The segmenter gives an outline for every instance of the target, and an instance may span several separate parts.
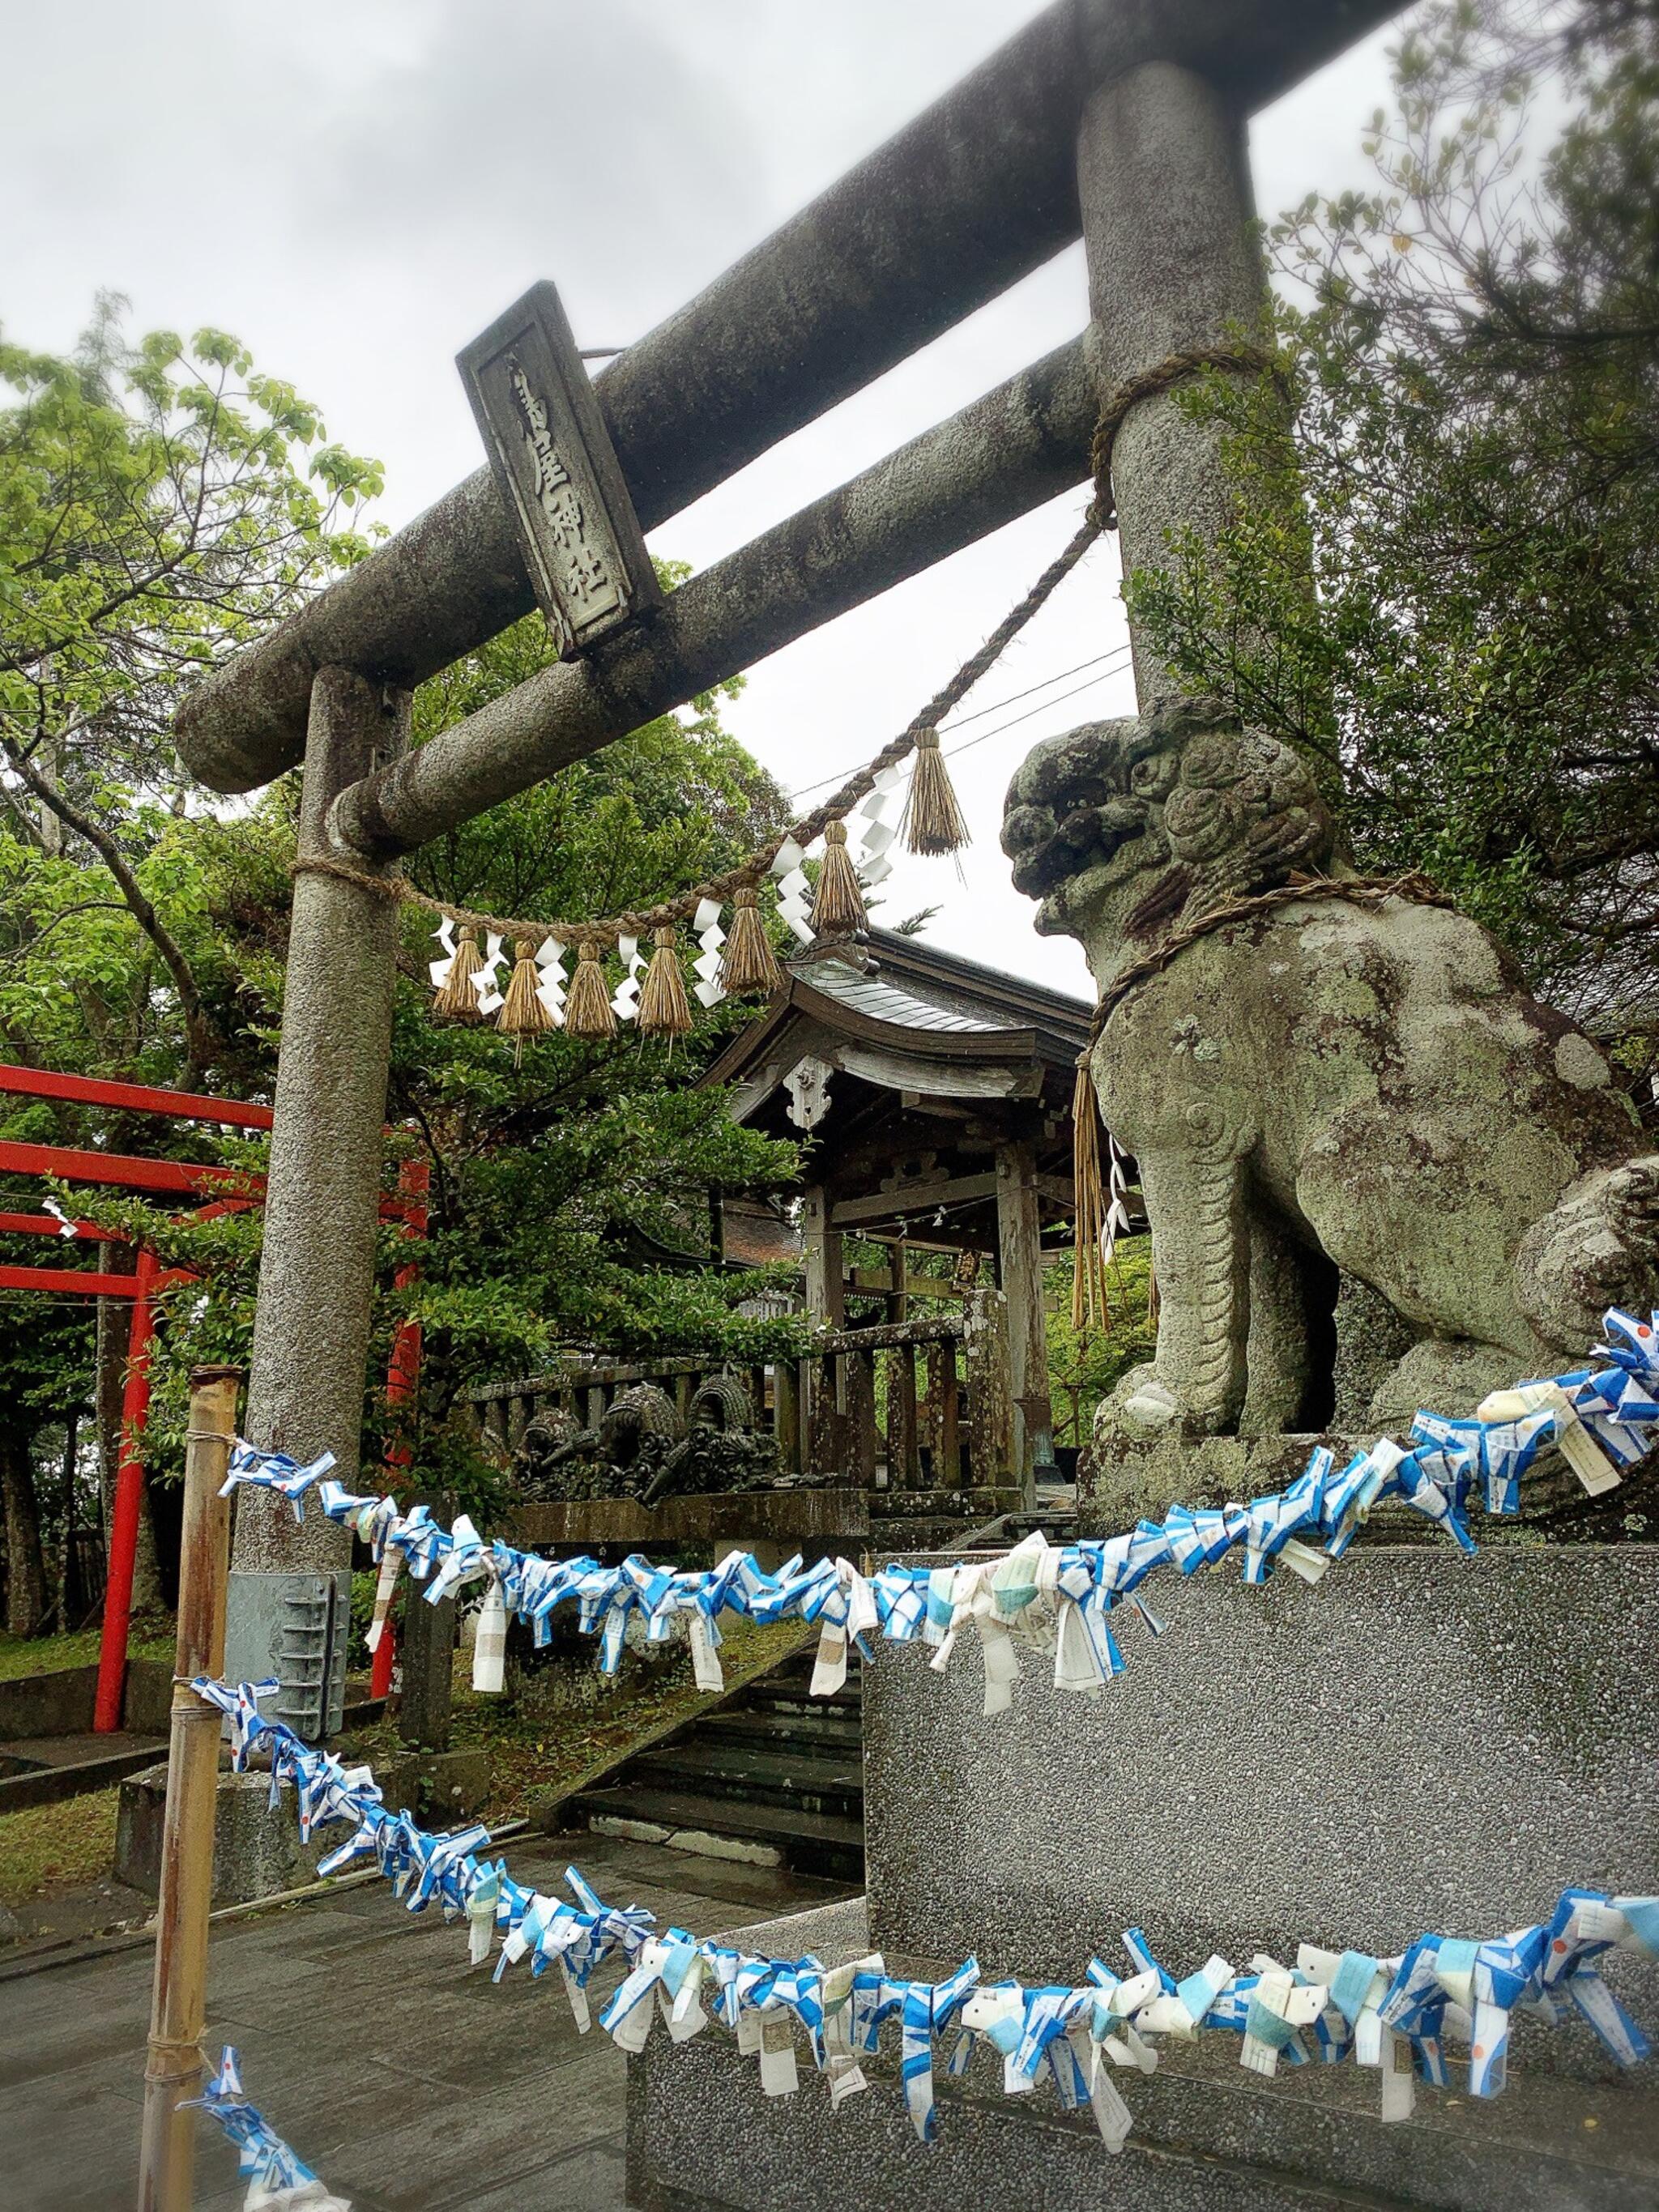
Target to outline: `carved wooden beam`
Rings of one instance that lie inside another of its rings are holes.
[[[831,1226],[840,1229],[914,1212],[931,1212],[942,1206],[952,1206],[994,1200],[998,1181],[994,1170],[971,1176],[942,1178],[927,1182],[900,1185],[895,1188],[838,1201],[830,1211]]]

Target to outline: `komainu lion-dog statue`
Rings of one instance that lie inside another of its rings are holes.
[[[1425,896],[1368,890],[1339,858],[1334,821],[1303,755],[1202,702],[1185,701],[1139,719],[1092,723],[1036,748],[1014,778],[1002,832],[1018,889],[1042,900],[1037,928],[1080,941],[1104,1002],[1136,975],[1106,1019],[1091,1061],[1104,1124],[1139,1163],[1161,1297],[1156,1359],[1120,1385],[1117,1408],[1138,1431],[1257,1435],[1320,1426],[1328,1419],[1334,1303],[1340,1274],[1370,1286],[1405,1324],[1411,1346],[1376,1389],[1369,1419],[1394,1426],[1421,1407],[1466,1413],[1489,1389],[1581,1363],[1608,1304],[1644,1309],[1659,1302],[1659,1158],[1644,1157],[1636,1112],[1590,1036],[1527,994],[1504,950],[1476,923]],[[1222,919],[1254,896],[1305,879],[1309,893]]]

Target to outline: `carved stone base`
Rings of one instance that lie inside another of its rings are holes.
[[[1306,1465],[1310,1454],[1320,1443],[1328,1444],[1342,1461],[1375,1440],[1337,1434],[1311,1435],[1285,1433],[1259,1437],[1221,1437],[1190,1440],[1170,1431],[1152,1437],[1133,1436],[1123,1428],[1102,1420],[1078,1465],[1078,1525],[1079,1535],[1104,1536],[1121,1532],[1142,1517],[1158,1521],[1176,1504],[1218,1504],[1285,1487]]]
[[[1330,1448],[1340,1467],[1377,1440],[1377,1429],[1192,1438],[1168,1430],[1152,1436],[1135,1434],[1103,1403],[1091,1443],[1079,1457],[1078,1533],[1102,1537],[1121,1532],[1142,1517],[1160,1521],[1173,1504],[1218,1505],[1284,1488],[1300,1473],[1318,1445]],[[1545,1520],[1584,1501],[1583,1491],[1557,1453],[1546,1451],[1522,1480],[1522,1519]],[[1391,1542],[1445,1541],[1428,1522],[1395,1501],[1378,1508],[1371,1526]],[[1407,1424],[1389,1431],[1407,1441]]]

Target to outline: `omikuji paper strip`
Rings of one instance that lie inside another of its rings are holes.
[[[1241,1972],[1218,1956],[1178,1980],[1136,1928],[1123,1934],[1131,1972],[1121,1978],[1097,1958],[1077,1985],[982,1984],[975,1959],[936,1984],[889,1977],[879,1956],[831,1971],[812,1955],[787,1960],[753,1954],[673,1928],[659,1934],[649,1911],[608,1907],[573,1867],[564,1876],[574,1904],[546,1896],[513,1880],[481,1826],[436,1834],[387,1809],[368,1768],[349,1770],[257,1709],[275,1681],[232,1686],[202,1676],[192,1687],[230,1720],[233,1763],[244,1769],[256,1745],[269,1752],[274,1800],[285,1783],[295,1786],[302,1830],[348,1822],[354,1832],[318,1866],[320,1875],[370,1859],[415,1913],[434,1905],[468,1928],[470,1960],[481,1965],[501,1936],[495,1978],[528,1959],[532,1977],[556,1966],[581,2033],[590,2026],[589,1981],[613,1959],[625,1970],[599,2022],[626,2050],[642,2050],[659,2018],[677,2043],[703,2029],[707,1990],[714,2017],[758,2063],[766,2094],[794,2092],[799,2038],[836,2102],[866,2085],[857,2059],[878,2051],[882,2026],[897,2020],[902,2087],[911,2121],[924,2142],[935,2134],[935,2065],[942,2050],[955,2076],[983,2039],[1003,2058],[1005,2090],[1024,2094],[1047,2078],[1067,2109],[1090,2104],[1109,2149],[1121,2148],[1128,2120],[1109,2069],[1155,2069],[1158,2039],[1216,2032],[1239,2035],[1242,2063],[1251,2071],[1347,2059],[1381,2070],[1383,2119],[1409,2117],[1413,2075],[1442,2088],[1450,2082],[1446,2042],[1469,2045],[1470,2093],[1488,2099],[1504,2088],[1510,2014],[1518,2008],[1557,2022],[1574,2010],[1622,2066],[1646,2057],[1649,2045],[1600,1971],[1619,1950],[1659,1958],[1659,1899],[1566,1890],[1547,1921],[1481,1942],[1425,1933],[1394,1959],[1302,1945],[1292,1966],[1259,1954]]]
[[[331,1454],[306,1465],[238,1443],[223,1489],[248,1484],[281,1492],[301,1517],[308,1491],[329,1517],[354,1528],[380,1560],[399,1554],[433,1603],[459,1587],[482,1583],[493,1623],[503,1611],[530,1621],[538,1645],[548,1641],[554,1609],[574,1602],[580,1630],[599,1637],[601,1669],[615,1672],[631,1625],[654,1644],[682,1632],[691,1644],[701,1687],[720,1687],[717,1617],[724,1611],[763,1622],[794,1619],[821,1626],[814,1689],[830,1694],[843,1680],[849,1644],[871,1659],[873,1638],[927,1642],[942,1671],[968,1631],[978,1640],[985,1668],[987,1713],[1011,1707],[1022,1649],[1049,1656],[1056,1685],[1097,1697],[1125,1662],[1109,1617],[1127,1599],[1154,1637],[1163,1629],[1136,1590],[1152,1571],[1175,1567],[1184,1576],[1240,1550],[1247,1583],[1264,1584],[1279,1567],[1317,1583],[1379,1503],[1395,1498],[1441,1528],[1467,1553],[1475,1549],[1466,1516],[1475,1495],[1494,1513],[1518,1511],[1521,1476],[1546,1443],[1560,1446],[1592,1495],[1610,1488],[1659,1436],[1659,1314],[1646,1321],[1613,1309],[1603,1318],[1607,1339],[1583,1370],[1495,1394],[1468,1420],[1419,1413],[1409,1447],[1384,1438],[1339,1469],[1323,1446],[1285,1491],[1216,1509],[1177,1507],[1118,1536],[1052,1545],[1037,1531],[1009,1553],[943,1569],[890,1565],[867,1578],[844,1559],[764,1571],[750,1554],[732,1553],[713,1570],[670,1571],[635,1555],[613,1566],[586,1558],[552,1561],[482,1537],[465,1516],[446,1531],[421,1504],[403,1512],[392,1498],[355,1495],[330,1478]]]

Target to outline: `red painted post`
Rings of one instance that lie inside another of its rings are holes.
[[[370,1696],[375,1698],[384,1698],[390,1695],[392,1684],[395,1657],[395,1632],[389,1618],[383,1625],[380,1638],[373,1656],[370,1684]]]
[[[121,1459],[116,1477],[94,1726],[96,1732],[118,1732],[121,1724],[133,1582],[144,1478],[142,1440],[149,1403],[149,1363],[154,1322],[151,1295],[159,1270],[154,1253],[141,1246],[137,1257],[127,1373],[123,1401]]]
[[[386,1396],[389,1408],[395,1408],[414,1399],[418,1387],[422,1334],[418,1321],[404,1322],[396,1333],[388,1366]],[[425,1202],[429,1186],[429,1167],[426,1162],[408,1161],[400,1168],[398,1188],[405,1202],[406,1234],[411,1238],[423,1238],[428,1214]],[[370,1687],[373,1697],[384,1698],[390,1694],[395,1650],[393,1632],[388,1620],[374,1654]],[[386,1454],[389,1488],[395,1489],[397,1479],[410,1462],[411,1451],[393,1441]],[[419,1262],[412,1260],[398,1268],[393,1281],[398,1288],[406,1287],[419,1277]]]

